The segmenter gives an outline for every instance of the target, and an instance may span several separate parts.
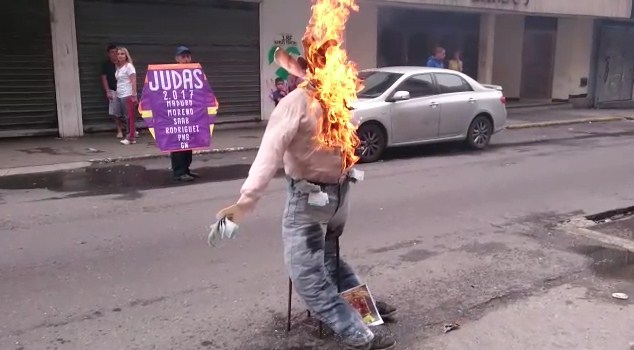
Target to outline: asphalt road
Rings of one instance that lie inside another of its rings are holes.
[[[398,336],[400,349],[627,349],[633,339],[634,303],[610,298],[616,290],[634,295],[634,273],[631,255],[564,232],[556,224],[572,216],[629,206],[634,202],[633,123],[625,122],[513,131],[499,135],[489,151],[474,154],[453,146],[411,148],[391,152],[384,162],[360,166],[366,171],[366,180],[354,186],[352,212],[342,243],[342,252],[366,280],[376,297],[390,301],[400,308],[399,322],[381,328]],[[239,238],[212,249],[204,241],[215,211],[235,200],[253,153],[235,153],[196,159],[195,164],[206,179],[193,185],[173,185],[164,158],[128,164],[111,164],[70,172],[0,178],[0,350],[51,349],[339,349],[331,338],[318,339],[298,300],[294,306],[295,326],[290,335],[284,333],[287,281],[283,266],[279,230],[284,197],[284,179],[276,178],[254,216],[242,225]],[[459,322],[462,328],[442,335],[444,322]]]

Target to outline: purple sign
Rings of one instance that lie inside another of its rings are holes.
[[[218,107],[218,103],[208,82],[201,65],[196,63],[189,64],[177,64],[149,65],[146,76],[139,110],[148,128],[155,139],[157,145],[162,152],[170,152],[210,148],[211,142],[211,137]]]

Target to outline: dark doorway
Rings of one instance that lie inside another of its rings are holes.
[[[521,86],[520,97],[524,99],[552,99],[552,90],[557,30],[557,19],[553,18],[537,17],[526,17],[523,45],[523,52]]]
[[[443,46],[447,51],[447,61],[451,58],[454,52],[458,50],[462,51],[465,73],[473,77],[477,77],[480,15],[476,14],[453,12],[430,11],[407,8],[381,7],[379,11],[378,66],[395,66],[399,65],[424,66],[435,46]]]
[[[633,96],[634,72],[634,49],[631,44],[634,39],[634,27],[619,25],[606,25],[601,28],[600,35],[600,43],[597,61],[596,94],[596,102],[598,107],[615,106],[613,107],[628,106],[631,108]],[[620,103],[625,101],[629,103]]]

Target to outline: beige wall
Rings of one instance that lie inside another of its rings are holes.
[[[77,137],[83,135],[83,128],[80,87],[77,46],[75,26],[74,0],[49,0],[54,67],[55,85],[59,133],[60,137]]]
[[[383,3],[430,5],[445,7],[468,9],[507,11],[526,13],[556,15],[570,15],[623,18],[629,18],[631,12],[632,0],[526,0],[508,1],[505,3],[499,1],[481,0],[382,0]]]
[[[482,14],[480,20],[479,50],[478,69],[478,81],[484,84],[488,84],[492,83],[494,62],[494,52],[497,45],[496,30],[496,20],[498,16],[491,14]]]
[[[520,98],[521,75],[524,27],[524,15],[502,15],[497,17],[496,21],[493,75],[493,84],[501,85],[507,98]]]
[[[553,99],[568,100],[570,96],[586,94],[588,92],[587,87],[580,86],[580,82],[582,78],[589,78],[589,74],[591,66],[591,59],[593,44],[593,36],[594,20],[586,18],[561,18],[558,22],[557,44],[555,58],[555,64],[553,84]]]
[[[584,95],[588,92],[587,86],[580,86],[581,78],[589,78],[593,45],[594,20],[590,18],[559,18],[555,52],[552,99],[568,100],[570,96]],[[523,49],[524,15],[496,15],[493,75],[492,83],[503,86],[505,95],[509,98],[519,98],[520,94],[522,74],[522,55]]]

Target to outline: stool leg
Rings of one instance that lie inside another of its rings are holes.
[[[288,291],[288,295],[287,314],[287,332],[290,332],[291,328],[291,317],[292,297],[292,282],[291,278],[289,278]]]
[[[336,245],[336,277],[337,289],[340,294],[341,292],[340,273],[340,251],[339,238],[338,236],[335,243]]]

